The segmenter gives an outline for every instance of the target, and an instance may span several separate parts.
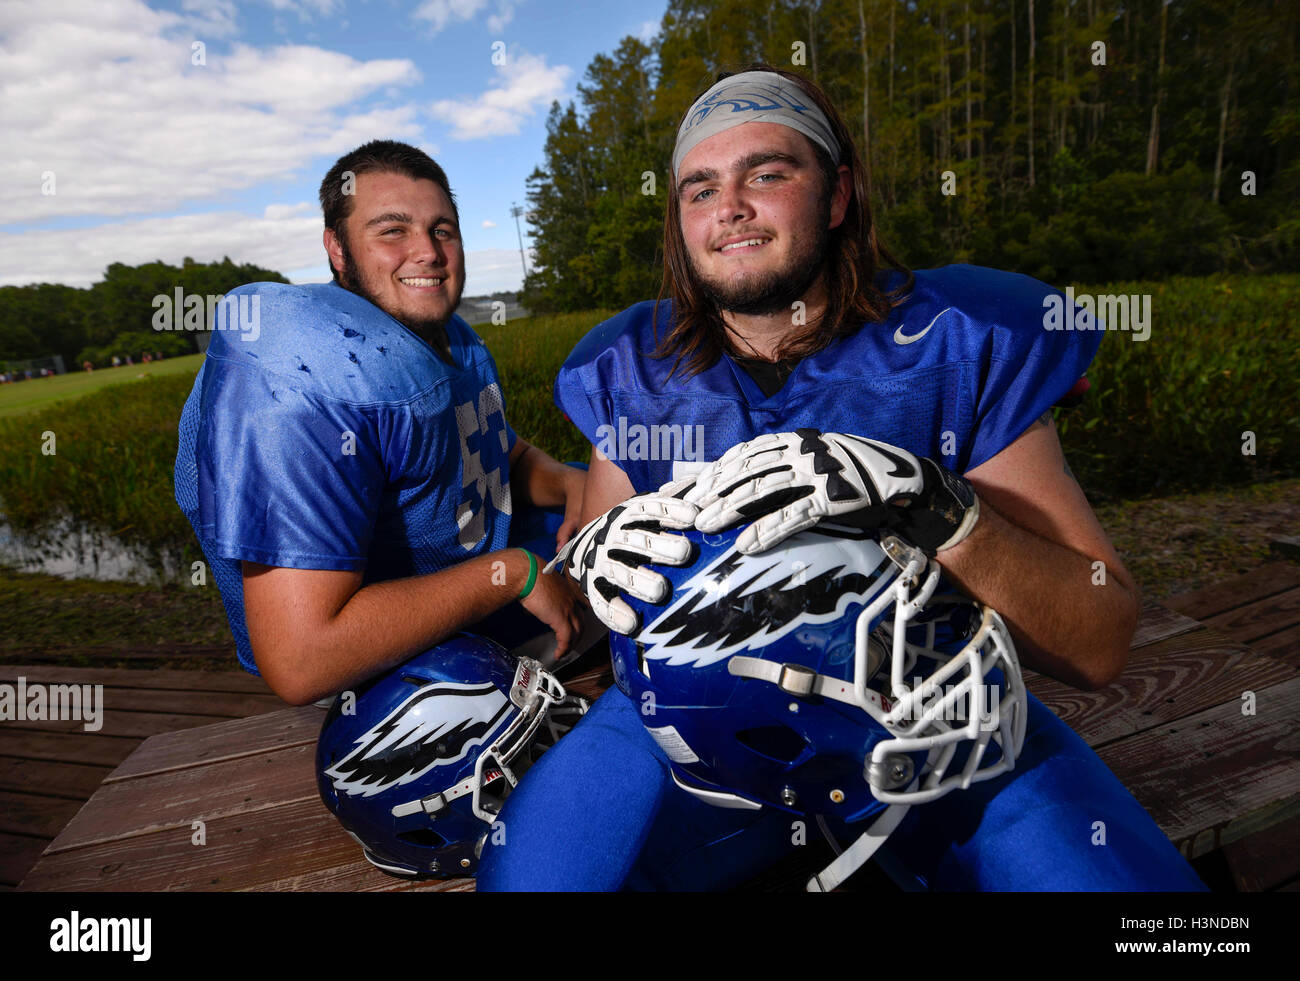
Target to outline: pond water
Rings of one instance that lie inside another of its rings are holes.
[[[188,580],[188,569],[183,577],[179,557],[168,552],[157,553],[151,550],[126,544],[104,533],[91,531],[66,519],[39,540],[15,530],[0,516],[0,564],[24,572],[40,572],[67,578],[86,578],[109,581],[122,581],[154,586]]]

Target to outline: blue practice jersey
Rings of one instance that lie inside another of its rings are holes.
[[[333,284],[296,286],[258,282],[227,295],[226,310],[240,313],[213,333],[206,358],[182,413],[175,473],[175,498],[193,527],[218,583],[242,665],[257,674],[245,624],[240,560],[298,569],[362,571],[365,583],[430,573],[506,546],[512,510],[507,457],[514,444],[493,359],[480,338],[457,316],[446,326],[454,367],[441,360],[429,344],[365,299]]]
[[[870,324],[799,362],[780,390],[768,398],[742,367],[726,354],[707,370],[687,378],[683,366],[672,375],[673,360],[650,355],[673,324],[671,304],[648,301],[635,305],[593,329],[572,351],[555,382],[555,401],[593,445],[625,471],[637,493],[656,489],[668,480],[693,473],[737,443],[761,434],[805,427],[856,434],[899,446],[963,473],[990,459],[1020,436],[1034,420],[1071,390],[1095,356],[1102,335],[1098,330],[1072,331],[1046,329],[1044,298],[1061,292],[1029,277],[965,264],[917,272],[913,292],[883,323]],[[893,273],[885,285],[899,283],[902,274]]]

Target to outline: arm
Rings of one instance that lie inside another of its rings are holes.
[[[1050,415],[1045,415],[1002,452],[965,474],[981,500],[980,519],[967,539],[935,556],[953,582],[971,596],[994,607],[1009,624],[1024,664],[1081,689],[1093,690],[1111,683],[1123,670],[1137,619],[1139,590],[1094,515],[1082,491],[1069,472]],[[1104,585],[1094,571],[1093,562],[1104,562]]]
[[[514,601],[528,577],[529,561],[520,549],[509,549],[472,559],[434,574],[361,586],[361,572],[288,569],[243,561],[244,604],[249,637],[258,666],[271,689],[290,704],[303,705],[350,687],[432,645]],[[538,575],[534,588],[521,605],[557,632],[557,657],[563,654],[580,630],[573,591],[560,575]]]
[[[581,525],[585,525],[611,508],[633,496],[635,491],[627,475],[593,445],[586,482],[580,520]]]
[[[557,547],[564,544],[579,525],[586,475],[582,470],[561,464],[540,449],[517,437],[509,457],[511,493],[520,493],[524,501],[538,507],[565,507],[565,517],[557,535]]]

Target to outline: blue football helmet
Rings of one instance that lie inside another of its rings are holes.
[[[335,699],[324,721],[317,747],[317,773],[320,796],[373,865],[390,874],[414,878],[474,875],[480,850],[504,799],[534,761],[581,717],[587,706],[583,699],[567,695],[560,683],[535,660],[511,657],[502,647],[479,635],[459,634]]]
[[[683,531],[697,551],[687,566],[648,565],[671,582],[671,596],[659,606],[624,596],[641,620],[636,635],[610,634],[615,682],[637,705],[646,728],[669,757],[676,784],[716,806],[753,809],[769,807],[819,821],[873,822],[835,862],[807,885],[810,890],[832,889],[869,858],[912,806],[1010,771],[1023,743],[1027,714],[1025,691],[1012,639],[997,612],[952,592],[936,593],[941,570],[920,551],[892,535],[881,536],[824,522],[761,554],[746,556],[734,546],[744,526],[717,534]]]

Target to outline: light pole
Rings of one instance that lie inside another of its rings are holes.
[[[525,278],[528,274],[528,270],[524,250],[522,243],[522,237],[520,229],[519,220],[520,216],[524,214],[524,209],[513,202],[510,212],[515,219],[521,258],[521,263],[523,267]]]

